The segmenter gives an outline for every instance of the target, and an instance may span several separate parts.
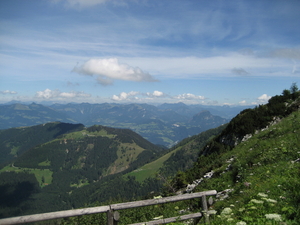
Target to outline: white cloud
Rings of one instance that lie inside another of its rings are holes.
[[[227,103],[227,102],[223,103],[223,105],[232,106],[232,105],[235,105],[233,103]],[[217,101],[214,105],[217,105],[218,103]],[[212,105],[213,105],[213,104]]]
[[[153,94],[153,96],[159,97],[164,95],[164,93],[159,91],[154,91]]]
[[[203,96],[196,95],[189,93],[183,93],[185,94],[181,94],[174,97],[175,99],[184,100],[203,100],[206,98]]]
[[[142,100],[148,100],[158,98],[167,97],[167,95],[160,91],[157,91],[157,90],[152,93],[148,92],[146,93],[142,93],[133,91],[126,93],[127,92],[122,92],[118,95],[113,95],[111,99],[115,101],[128,101],[128,100],[132,101],[144,99]],[[141,97],[137,97],[138,94]],[[147,98],[144,97],[147,96]]]
[[[1,94],[17,94],[17,92],[16,91],[4,90],[5,91],[0,91]]]
[[[246,104],[246,100],[242,100],[244,101],[240,101],[239,104]]]
[[[139,94],[139,92],[132,91],[128,93],[124,92],[123,92],[118,95],[113,95],[112,100],[117,101],[119,101],[128,100],[130,97],[135,96]]]
[[[78,98],[86,98],[91,97],[91,95],[83,92],[74,92],[76,91],[68,92],[61,92],[60,90],[56,89],[54,90],[46,89],[43,91],[37,91],[35,96],[36,98],[51,99],[57,99],[55,98],[61,99]]]
[[[266,101],[270,99],[272,97],[267,95],[268,94],[264,94],[262,95],[256,99]]]
[[[115,101],[137,101],[150,102],[157,101],[174,102],[174,100],[178,101],[192,101],[196,102],[199,100],[203,100],[206,98],[205,97],[188,93],[180,94],[181,95],[172,96],[168,95],[163,92],[159,91],[156,90],[151,93],[149,92],[144,93],[132,91],[127,93],[123,92],[118,95],[113,95],[111,99]]]
[[[258,104],[264,104],[268,102],[268,100],[272,97],[267,95],[268,94],[264,94],[262,95],[257,98],[258,102]]]
[[[292,71],[293,74],[300,73],[300,71],[298,70],[296,65],[294,65]]]
[[[153,93],[147,92],[146,94],[147,96],[156,98],[157,97],[165,97],[166,96],[163,92],[155,90]]]
[[[56,90],[53,91],[49,89],[45,89],[44,91],[37,91],[35,96],[38,98],[42,98],[49,99],[54,97],[58,97],[60,92],[60,91],[56,89]]]
[[[97,80],[100,84],[105,85],[112,84],[114,80],[123,80],[141,82],[150,82],[157,81],[150,74],[143,72],[140,68],[136,67],[132,67],[125,64],[120,64],[116,58],[110,58],[106,59],[91,59],[80,66],[76,66],[72,71],[80,74],[94,76],[92,75],[97,75]]]
[[[109,0],[52,0],[53,3],[63,2],[68,8],[72,8],[79,9],[85,8],[92,7],[96,5],[102,4],[108,1]]]

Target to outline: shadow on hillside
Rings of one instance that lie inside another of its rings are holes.
[[[9,184],[1,185],[0,188],[0,207],[17,207],[22,203],[28,200],[30,196],[34,193],[36,193],[36,190],[35,185],[28,181],[22,181],[24,182],[19,182],[16,184]]]

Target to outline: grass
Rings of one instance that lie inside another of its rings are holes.
[[[142,182],[146,179],[150,177],[155,177],[155,176],[159,170],[163,165],[164,162],[170,158],[170,156],[180,149],[181,148],[178,148],[166,154],[158,159],[147,164],[143,166],[138,169],[131,172],[125,175],[126,176],[133,176],[135,177],[137,181]]]
[[[51,165],[51,161],[47,160],[42,162],[41,162],[37,165],[40,166],[50,166]]]
[[[135,143],[120,143],[119,147],[118,145],[117,156],[118,158],[115,160],[107,170],[108,171],[104,174],[106,175],[113,174],[123,171],[129,167],[130,163],[131,163],[136,160],[139,154],[145,150],[145,149],[142,148]]]
[[[93,132],[89,132],[86,130],[74,132],[67,134],[64,135],[62,139],[81,139],[87,136],[101,136],[111,138],[113,138],[117,135],[112,134],[108,134],[106,130],[105,129],[101,129],[103,130]]]
[[[16,156],[20,147],[21,146],[16,146],[18,147],[14,146],[12,149],[11,147],[11,151],[10,154]]]
[[[23,168],[11,166],[10,165],[1,169],[0,172],[7,172],[11,171],[19,173],[23,173],[26,172],[34,174],[37,180],[40,185],[40,187],[44,187],[52,183],[52,176],[53,172],[48,169],[41,169]]]
[[[299,137],[300,129],[300,112],[295,112],[277,124],[264,131],[259,132],[247,141],[237,145],[232,151],[219,155],[223,164],[212,169],[215,171],[221,171],[231,163],[231,170],[225,173],[221,173],[199,185],[196,190],[211,189],[215,189],[221,191],[227,188],[234,189],[229,198],[223,201],[219,201],[214,204],[214,208],[219,212],[212,224],[235,224],[244,222],[247,224],[280,224],[284,222],[286,224],[298,224],[300,215],[299,209],[300,191],[300,162],[296,161],[300,158],[300,141]],[[229,208],[230,214],[221,214],[225,208]],[[230,163],[226,163],[227,159],[234,157],[234,160]]]
[[[150,177],[154,177],[158,170],[157,164],[161,164],[164,162],[160,162],[156,161],[152,163],[149,163],[140,168],[129,173],[124,176],[134,176],[135,178],[138,182],[143,182],[146,178]]]

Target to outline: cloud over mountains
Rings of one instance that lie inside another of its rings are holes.
[[[17,94],[17,92],[16,91],[4,90],[5,91],[0,91],[0,94]]]
[[[60,90],[56,89],[54,90],[46,89],[43,91],[37,91],[35,96],[36,98],[49,99],[65,99],[79,97],[84,98],[89,97],[92,95],[82,92],[78,92],[74,91],[70,92],[61,92]]]
[[[72,71],[82,75],[97,76],[97,81],[102,85],[112,85],[114,80],[121,80],[141,82],[153,82],[157,80],[152,77],[149,73],[143,72],[140,68],[136,67],[132,67],[128,65],[119,63],[118,59],[114,58],[110,58],[106,59],[91,59],[79,66],[74,67]]]

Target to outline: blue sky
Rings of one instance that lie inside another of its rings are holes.
[[[131,102],[144,103],[183,102],[187,104],[227,105],[242,105],[265,104],[271,96],[280,94],[294,82],[298,82],[300,75],[300,0],[281,1],[271,0],[236,0],[230,1],[182,0],[0,0],[0,104],[11,100],[40,102],[47,101],[66,103],[71,102],[82,102],[99,103],[108,102],[127,103]]]

